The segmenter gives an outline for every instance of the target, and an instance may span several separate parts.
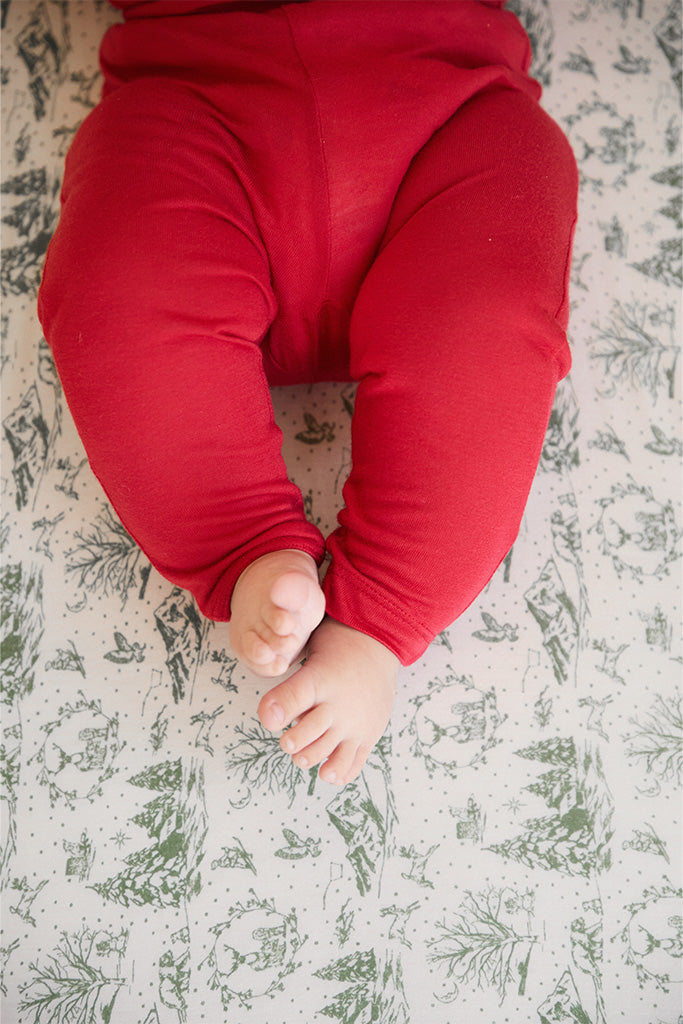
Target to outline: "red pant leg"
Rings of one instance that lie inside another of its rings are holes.
[[[328,546],[333,561],[324,585],[330,615],[379,639],[407,664],[419,657],[435,635],[458,617],[484,587],[515,539],[539,457],[557,382],[570,368],[566,337],[568,264],[576,207],[577,177],[574,159],[561,131],[530,97],[516,91],[493,89],[474,97],[431,139],[412,164],[398,194],[382,247],[355,301],[350,338],[353,376],[360,380],[353,423],[353,468],[344,492],[346,506]]]
[[[268,260],[241,181],[240,154],[214,112],[191,88],[149,78],[119,87],[90,115],[78,133],[66,163],[61,220],[48,253],[39,300],[40,316],[71,410],[93,468],[126,528],[164,577],[192,591],[204,613],[215,619],[227,620],[234,581],[251,560],[275,548],[298,548],[321,559],[324,546],[319,532],[305,520],[300,492],[289,482],[281,454],[281,433],[275,425],[259,347],[275,314]]]

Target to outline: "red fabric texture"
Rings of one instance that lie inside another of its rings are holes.
[[[228,620],[232,590],[241,571],[260,554],[283,547],[305,550],[321,563],[326,541],[305,518],[300,492],[288,481],[268,385],[317,380],[358,380],[351,470],[339,527],[326,542],[333,561],[324,583],[328,614],[375,637],[409,664],[480,592],[514,541],[537,463],[557,381],[568,371],[566,286],[577,190],[576,166],[564,135],[538,105],[540,87],[528,77],[529,43],[513,15],[482,3],[338,0],[271,6],[178,3],[185,16],[143,15],[144,3],[119,3],[131,19],[107,32],[100,54],[106,81],[102,101],[80,128],[66,161],[60,224],[49,248],[38,311],[91,465],[127,529],[163,575],[192,592],[207,617]]]

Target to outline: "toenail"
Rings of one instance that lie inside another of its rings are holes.
[[[333,784],[337,781],[337,777],[335,771],[331,771],[326,773],[325,777],[326,781]]]
[[[308,762],[306,758],[304,757],[299,757],[301,758],[297,758],[297,762],[298,766],[302,768],[306,768],[308,766]]]
[[[295,746],[294,741],[290,738],[285,738],[282,744],[285,750],[289,752],[293,751]]]

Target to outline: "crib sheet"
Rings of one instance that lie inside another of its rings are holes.
[[[56,223],[62,161],[76,128],[98,98],[97,42],[117,14],[99,1],[11,0],[2,3],[2,679],[2,1021],[6,1024],[176,1024],[184,1022],[450,1024],[480,1020],[504,1024],[676,1024],[682,1012],[681,796],[683,736],[680,678],[681,457],[679,351],[681,320],[681,11],[666,0],[513,0],[535,46],[535,72],[545,87],[543,103],[569,134],[581,172],[580,214],[572,272],[572,374],[559,387],[540,466],[518,541],[482,596],[412,667],[402,670],[391,726],[359,779],[339,791],[295,768],[254,716],[264,683],[246,672],[230,651],[226,627],[204,621],[190,598],[152,570],[118,522],[89,470],[34,311],[44,251]],[[351,385],[318,385],[273,391],[287,460],[311,518],[327,532],[334,524],[350,459]]]

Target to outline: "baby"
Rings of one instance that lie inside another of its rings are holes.
[[[399,666],[413,663],[482,590],[515,540],[540,453],[557,383],[569,369],[567,282],[577,195],[577,168],[563,133],[539,106],[540,87],[528,74],[531,47],[519,21],[496,0],[314,0],[292,3],[192,0],[112,0],[126,18],[102,40],[103,99],[79,129],[66,161],[59,226],[48,251],[38,309],[73,416],[94,470],[126,528],[163,576],[192,592],[205,616],[230,623],[230,646],[255,674],[268,678],[283,677],[305,652],[306,662],[262,696],[259,718],[302,769],[321,764],[320,778],[340,786],[356,777],[389,721]],[[268,390],[275,384],[358,381],[352,428],[352,465],[337,528],[327,539],[305,518],[301,494],[288,478]],[[331,565],[321,585],[318,572],[327,551]]]

